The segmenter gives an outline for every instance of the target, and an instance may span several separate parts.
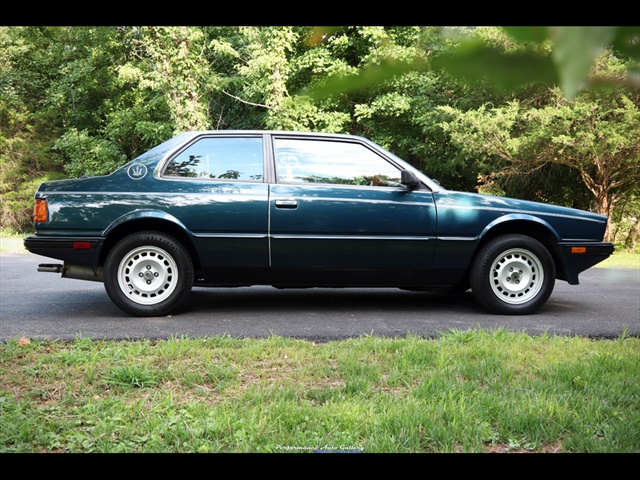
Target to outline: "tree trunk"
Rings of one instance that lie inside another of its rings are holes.
[[[604,241],[610,241],[612,229],[612,226],[610,221],[614,205],[614,203],[611,199],[607,194],[606,190],[602,188],[598,190],[595,194],[595,209],[597,213],[607,216],[609,219],[605,232]]]
[[[636,220],[635,224],[630,230],[625,243],[626,246],[630,246],[633,252],[635,252],[638,245],[638,240],[640,236],[640,216],[638,216]]]

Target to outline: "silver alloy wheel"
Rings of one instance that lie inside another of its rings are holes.
[[[124,256],[118,267],[117,277],[120,288],[133,302],[143,305],[155,305],[170,297],[178,283],[178,269],[175,260],[163,249],[153,246],[143,246],[134,249]]]
[[[492,291],[498,298],[507,303],[516,305],[525,303],[536,297],[542,288],[544,280],[544,270],[540,261],[532,252],[521,248],[514,248],[501,253],[491,265],[490,274],[490,283]]]

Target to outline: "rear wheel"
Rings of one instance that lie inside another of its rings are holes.
[[[548,250],[538,241],[533,238],[523,235],[512,234],[498,237],[490,241],[479,250],[470,270],[470,282],[474,296],[486,308],[496,313],[517,315],[533,313],[546,303],[554,288],[556,275],[554,262]]]
[[[106,291],[113,302],[122,310],[135,316],[162,316],[174,311],[185,302],[191,290],[193,282],[193,265],[190,257],[183,246],[171,236],[158,232],[138,232],[126,237],[114,247],[107,257],[104,269],[104,282]]]

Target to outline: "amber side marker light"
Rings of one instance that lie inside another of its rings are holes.
[[[571,249],[570,253],[573,254],[585,254],[586,252],[586,247],[571,247]]]
[[[47,211],[47,203],[46,199],[36,199],[34,207],[34,222],[38,223],[47,222],[48,218]]]

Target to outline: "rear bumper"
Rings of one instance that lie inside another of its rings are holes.
[[[575,285],[579,284],[578,275],[582,272],[607,259],[614,251],[614,244],[607,242],[560,242],[559,246],[564,265],[564,274],[562,279],[566,280],[570,284]]]
[[[100,249],[104,240],[104,237],[83,237],[79,236],[73,237],[41,236],[28,236],[23,241],[25,249],[32,253],[46,257],[61,260],[67,263],[77,265],[86,266],[96,271],[98,264]]]

